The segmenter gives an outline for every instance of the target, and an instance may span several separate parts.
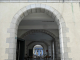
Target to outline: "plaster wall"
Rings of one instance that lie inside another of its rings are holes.
[[[61,14],[65,21],[66,25],[68,29],[68,31],[64,37],[67,36],[70,40],[67,44],[68,48],[69,46],[68,50],[69,54],[68,52],[69,59],[70,58],[73,60],[80,60],[80,10],[79,3],[42,3],[40,4],[45,4],[54,8]],[[8,56],[8,54],[6,52],[6,48],[7,48],[11,47],[8,45],[10,44],[6,42],[6,38],[10,37],[11,36],[13,37],[14,35],[10,35],[7,30],[9,29],[7,28],[9,28],[13,17],[19,10],[25,6],[32,4],[35,4],[33,3],[0,3],[0,60],[4,60],[9,59],[7,58],[12,56]],[[14,47],[12,43],[11,46],[12,47]],[[65,34],[66,29],[64,32]],[[15,44],[16,46],[16,43]]]

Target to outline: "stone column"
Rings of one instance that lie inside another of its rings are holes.
[[[48,49],[49,56],[51,56],[51,44],[50,46],[49,44]]]
[[[55,56],[54,58],[55,54],[54,51],[55,53],[54,48],[54,42],[52,42],[52,44],[53,50],[52,48],[53,52],[52,51],[53,55],[53,60],[54,60]]]
[[[56,59],[59,60],[60,60],[60,44],[58,36],[55,40],[55,44],[56,54]]]

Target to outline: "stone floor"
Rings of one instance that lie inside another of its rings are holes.
[[[50,58],[48,59],[40,59],[36,58],[38,59],[25,59],[28,60],[54,60]]]

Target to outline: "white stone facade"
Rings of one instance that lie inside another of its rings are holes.
[[[53,17],[55,17],[57,23],[59,27],[59,38],[61,46],[62,58],[62,60],[80,60],[80,42],[79,44],[80,40],[79,41],[80,37],[80,26],[79,28],[80,24],[80,10],[79,3],[0,3],[0,60],[16,60],[16,41],[15,37],[17,37],[17,32],[18,26],[21,20],[24,18],[26,12],[27,14],[36,12],[35,9],[35,8],[39,8],[45,10],[41,12],[46,12],[48,14]],[[31,9],[32,11],[32,12],[30,11]],[[39,9],[38,12],[40,12]]]

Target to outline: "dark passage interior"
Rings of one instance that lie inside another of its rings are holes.
[[[40,11],[36,13],[32,13],[27,16],[24,18],[23,19],[19,25],[18,29],[17,40],[17,50],[16,54],[17,52],[17,58],[15,59],[20,60],[47,60],[45,59],[52,60],[61,60],[60,52],[60,48],[59,35],[59,31],[57,23],[55,21],[55,19],[54,19],[44,12],[44,13]]]

